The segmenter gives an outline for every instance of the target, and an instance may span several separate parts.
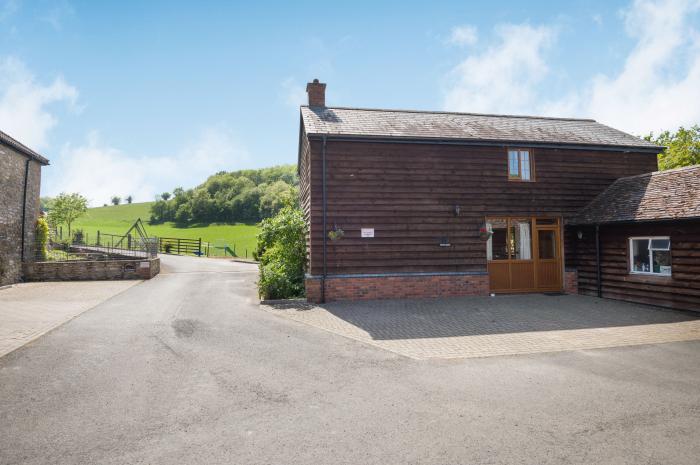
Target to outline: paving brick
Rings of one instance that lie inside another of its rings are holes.
[[[700,314],[687,313],[628,303],[575,295],[548,296],[540,295],[451,298],[447,299],[393,300],[337,302],[316,306],[285,307],[264,306],[278,315],[415,359],[484,357],[575,350],[582,350],[694,340],[700,340]]]

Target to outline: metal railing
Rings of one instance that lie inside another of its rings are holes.
[[[153,258],[157,256],[158,250],[158,238],[148,238],[136,237],[129,235],[122,236],[110,234],[100,234],[99,232],[88,241],[88,236],[83,234],[74,234],[70,240],[58,238],[55,234],[50,234],[49,241],[44,245],[37,241],[35,245],[34,256],[34,261],[65,261],[130,259],[137,258]]]

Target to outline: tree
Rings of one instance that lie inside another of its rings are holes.
[[[66,224],[68,228],[68,233],[70,238],[71,232],[71,226],[73,222],[87,211],[87,199],[78,193],[62,193],[54,199],[49,215],[49,223],[55,226],[61,224]]]
[[[130,195],[126,197],[126,202],[129,204],[131,204],[133,200],[133,197]]]
[[[171,196],[172,195],[168,192],[165,192],[161,194],[161,196],[162,200],[167,201]]]
[[[111,199],[112,204],[115,205],[115,206],[120,204],[121,202],[121,197],[117,196],[113,196]]]
[[[660,170],[666,170],[679,167],[695,165],[700,163],[700,125],[695,125],[688,129],[681,127],[674,133],[667,131],[663,132],[655,137],[650,133],[645,139],[659,145],[668,147],[658,156],[659,166]]]

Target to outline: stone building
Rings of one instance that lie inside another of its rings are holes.
[[[22,278],[22,261],[32,258],[34,253],[35,224],[40,212],[40,193],[41,167],[48,164],[47,159],[6,134],[0,131],[0,286],[14,283]]]

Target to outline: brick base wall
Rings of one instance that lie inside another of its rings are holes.
[[[489,279],[487,274],[481,275],[443,275],[409,276],[331,277],[326,278],[325,301],[409,298],[424,298],[451,297],[473,295],[489,295]],[[305,282],[307,301],[317,303],[321,302],[321,278],[307,278]]]
[[[158,257],[151,259],[109,260],[92,261],[40,262],[28,262],[23,265],[24,281],[60,281],[83,280],[111,280],[134,279],[151,279],[160,272],[160,261]]]
[[[564,274],[564,292],[568,294],[578,294],[578,274],[576,270],[571,271],[567,270]]]

